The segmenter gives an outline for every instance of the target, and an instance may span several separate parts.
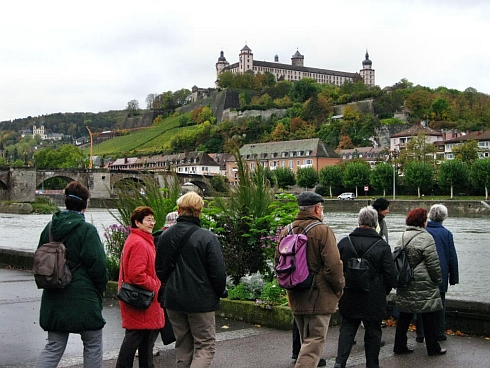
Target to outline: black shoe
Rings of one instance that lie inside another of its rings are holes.
[[[322,358],[319,360],[319,362],[317,366],[318,367],[322,367],[326,366],[326,360]]]
[[[384,328],[388,327],[387,326],[386,322],[382,321],[381,323],[381,327]]]
[[[445,341],[447,340],[447,336],[443,335],[445,336],[440,336],[436,338],[438,342],[439,341]]]
[[[414,349],[406,347],[404,349],[398,350],[393,350],[394,354],[406,354],[413,353],[414,351]]]
[[[380,343],[380,347],[382,347],[386,345],[386,342],[383,340],[381,340]]]
[[[435,353],[433,353],[427,354],[430,356],[432,356],[443,355],[447,353],[447,349],[441,349],[441,350]]]
[[[294,352],[291,357],[294,361],[295,360],[298,358],[298,354],[294,354]]]
[[[424,337],[416,337],[416,342],[421,343],[425,342],[424,341]]]

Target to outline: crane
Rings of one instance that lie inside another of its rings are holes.
[[[87,125],[86,127],[89,133],[90,137],[90,152],[89,165],[89,169],[92,169],[93,161],[93,134]]]

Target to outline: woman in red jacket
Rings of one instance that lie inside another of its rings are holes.
[[[124,278],[124,282],[137,285],[145,289],[154,291],[157,296],[161,284],[156,275],[155,266],[155,260],[156,252],[152,233],[155,222],[153,210],[149,207],[140,206],[135,209],[131,215],[131,232],[124,245],[121,260],[119,279],[119,288]],[[119,352],[116,368],[132,368],[135,354],[138,348],[139,368],[153,368],[153,346],[160,330],[164,324],[164,315],[157,298],[155,297],[149,308],[145,310],[137,308],[120,301],[120,307],[122,319],[122,327],[126,329],[125,336]]]

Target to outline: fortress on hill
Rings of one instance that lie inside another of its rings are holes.
[[[362,69],[357,73],[331,70],[305,66],[304,63],[304,56],[297,50],[295,54],[291,56],[291,64],[280,64],[278,55],[275,55],[274,62],[270,62],[254,60],[252,50],[246,45],[240,50],[238,62],[231,64],[227,61],[224,55],[224,51],[221,51],[216,65],[217,79],[220,73],[227,71],[234,73],[244,73],[250,71],[256,74],[267,72],[273,73],[277,81],[289,80],[293,82],[306,78],[311,78],[322,84],[328,83],[340,86],[348,81],[355,82],[362,80],[368,86],[375,86],[375,71],[372,67],[372,62],[366,49],[365,58],[362,62]]]

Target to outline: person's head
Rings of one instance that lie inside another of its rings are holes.
[[[132,228],[137,228],[143,231],[147,232],[151,234],[154,226],[155,225],[154,212],[150,207],[144,206],[139,206],[133,211],[130,217],[131,225]]]
[[[178,215],[180,216],[199,217],[201,213],[204,206],[204,202],[200,195],[193,191],[191,191],[181,196],[177,201],[178,211]]]
[[[363,227],[376,228],[378,224],[378,212],[371,206],[370,206],[362,208],[359,212],[358,217],[358,226]]]
[[[300,211],[305,211],[315,215],[320,218],[323,218],[323,208],[322,203],[324,202],[324,198],[320,195],[316,193],[312,192],[303,192],[297,197],[297,201]]]
[[[90,194],[88,188],[79,182],[77,181],[72,181],[66,186],[64,190],[65,198],[65,205],[67,210],[80,212],[84,211],[87,207]]]
[[[408,213],[406,220],[406,225],[408,226],[412,226],[425,228],[426,227],[427,217],[427,210],[423,208],[415,208]]]
[[[169,212],[166,216],[166,221],[163,227],[165,229],[169,228],[170,227],[175,224],[176,224],[178,216],[178,212],[176,211],[172,211],[174,212]]]
[[[380,215],[385,216],[389,213],[389,207],[390,203],[386,198],[380,197],[381,198],[377,198],[373,203],[372,206]]]
[[[448,214],[448,212],[447,207],[441,204],[435,204],[430,208],[428,216],[429,220],[441,223],[447,218]]]

